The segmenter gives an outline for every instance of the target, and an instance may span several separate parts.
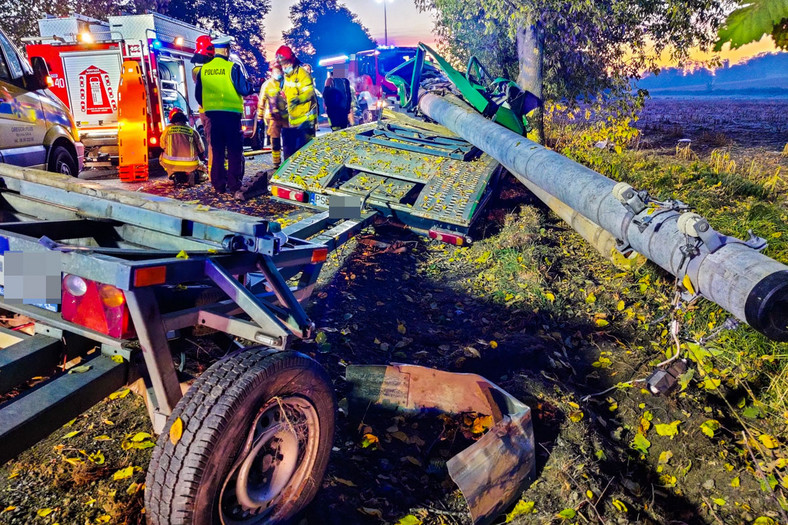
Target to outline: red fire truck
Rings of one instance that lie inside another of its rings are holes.
[[[26,39],[28,57],[41,57],[46,61],[54,84],[51,90],[70,108],[86,150],[86,167],[107,167],[118,155],[118,109],[117,94],[123,60],[140,61],[147,94],[147,141],[150,158],[158,156],[160,136],[167,124],[167,115],[172,107],[180,107],[191,119],[192,125],[201,133],[203,128],[195,95],[195,83],[192,72],[194,66],[191,62],[197,38],[208,33],[197,27],[157,13],[135,15],[110,16],[106,22],[78,15],[60,18],[39,19],[40,36]],[[246,139],[252,139],[258,95],[246,97],[242,124]],[[244,68],[239,58],[230,56]]]

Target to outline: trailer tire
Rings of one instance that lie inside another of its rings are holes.
[[[145,503],[149,523],[153,525],[176,524],[190,525],[288,523],[314,498],[325,473],[333,439],[336,404],[331,382],[321,365],[301,354],[262,348],[248,349],[214,364],[196,381],[176,407],[159,439],[147,473]],[[183,428],[181,436],[170,435],[171,427],[179,418]]]

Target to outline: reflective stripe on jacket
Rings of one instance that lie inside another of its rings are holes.
[[[270,78],[262,85],[259,98],[257,118],[260,119],[281,121],[283,123],[287,123],[288,119],[287,101],[282,94],[282,83],[276,79]]]
[[[284,90],[289,110],[289,125],[295,127],[307,122],[314,122],[317,117],[317,107],[313,79],[307,70],[300,66],[295,66],[290,75],[285,75]],[[292,106],[292,100],[296,100],[296,105]]]
[[[168,171],[194,171],[200,164],[199,157],[204,151],[202,140],[198,133],[192,128],[186,125],[171,124],[166,128],[161,137],[161,146],[163,150],[160,159],[160,164]]]
[[[227,111],[239,113],[243,113],[243,99],[236,89],[232,79],[232,71],[234,63],[222,57],[218,56],[201,67],[198,74],[200,81],[201,89],[202,107],[204,111]]]

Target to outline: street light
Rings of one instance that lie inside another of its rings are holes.
[[[387,10],[386,6],[388,2],[392,2],[394,0],[375,0],[379,3],[383,3],[384,9],[384,45],[388,47],[387,25]]]

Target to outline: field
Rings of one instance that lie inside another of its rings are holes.
[[[368,232],[333,256],[307,311],[318,327],[318,337],[293,347],[318,359],[328,369],[342,407],[348,388],[343,375],[348,364],[403,362],[484,375],[530,406],[535,424],[537,477],[505,520],[514,523],[714,523],[788,523],[788,345],[771,342],[745,326],[732,326],[723,310],[704,300],[672,310],[674,279],[648,262],[616,267],[595,251],[513,179],[506,179],[473,236],[480,240],[470,247],[453,247],[383,229]],[[644,132],[620,153],[587,145],[584,128],[551,124],[549,141],[565,154],[605,174],[662,197],[676,197],[694,205],[719,231],[743,237],[749,228],[770,241],[766,254],[788,264],[788,158],[780,153],[788,140],[787,102],[709,101],[651,100],[637,125]],[[0,470],[0,524],[44,524],[143,523],[144,470],[150,457],[151,430],[141,398],[123,389]],[[363,425],[341,412],[328,471],[321,491],[300,521],[302,525],[365,523],[470,524],[462,497],[447,478],[444,463],[449,450],[431,446],[450,423],[424,419],[398,419],[386,414],[364,414]],[[691,365],[676,391],[655,397],[643,388],[643,379],[676,350],[668,330],[672,319],[678,320],[681,351]],[[197,372],[226,353],[227,342],[208,338],[184,348],[188,369]],[[155,181],[142,190],[217,206],[206,187],[174,191],[167,181]],[[257,215],[289,211],[260,197],[232,208]],[[675,150],[679,138],[692,138],[690,150]],[[366,432],[379,437],[378,447],[364,446]]]

